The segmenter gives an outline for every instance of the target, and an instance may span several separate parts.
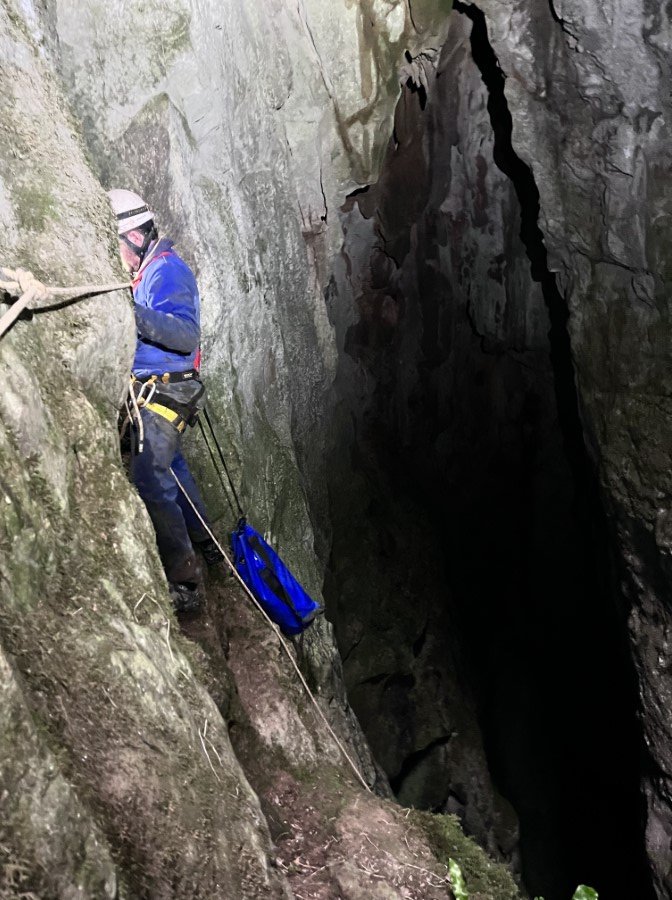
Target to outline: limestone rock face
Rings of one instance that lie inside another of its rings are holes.
[[[333,253],[342,240],[336,209],[348,191],[375,177],[388,137],[398,90],[398,69],[406,47],[412,54],[440,42],[449,6],[445,1],[418,4],[413,16],[402,0],[366,3],[274,0],[261,5],[241,0],[226,5],[178,0],[165,12],[162,4],[144,3],[129,11],[125,3],[74,4],[68,1],[49,5],[47,38],[103,184],[132,184],[151,201],[161,226],[175,237],[196,270],[203,298],[204,367],[211,384],[211,403],[238,462],[235,473],[262,527],[284,537],[315,589],[319,584],[318,567],[310,564],[312,539],[301,483],[318,499],[323,489],[320,463],[326,402],[336,363],[335,346],[322,295]],[[325,550],[325,536],[318,530],[318,549]]]
[[[446,560],[443,531],[453,519],[457,530],[469,506],[468,483],[455,484],[456,460],[468,450],[474,468],[496,477],[497,456],[491,436],[514,418],[533,379],[527,367],[549,367],[543,358],[545,311],[516,231],[519,207],[509,182],[492,163],[492,130],[486,108],[487,95],[471,58],[467,28],[456,16],[429,77],[426,109],[412,86],[406,87],[396,111],[394,134],[378,181],[343,212],[344,244],[334,269],[330,310],[342,352],[336,386],[351,420],[339,424],[329,465],[334,538],[327,590],[351,701],[379,759],[403,803],[459,813],[466,827],[493,854],[517,865],[518,834],[515,814],[492,787],[484,754],[460,638],[463,625],[445,591],[452,560]],[[469,410],[460,409],[460,395],[477,379],[484,385],[480,395],[472,396]],[[423,486],[446,506],[428,520]],[[488,387],[506,379],[491,409]],[[371,602],[361,603],[359,586],[366,581]],[[473,516],[484,514],[481,498],[472,502]],[[359,448],[349,457],[338,438]],[[507,450],[513,457],[518,450],[513,433]],[[521,311],[519,297],[529,297],[529,305]]]
[[[386,764],[413,788],[412,767],[434,773],[429,782],[440,795],[451,742],[449,689],[442,688],[445,746],[425,740],[417,700],[437,669],[429,651],[432,620],[413,592],[425,595],[436,552],[423,534],[424,564],[413,567],[420,546],[390,523],[414,521],[407,484],[436,504],[435,531],[444,535],[447,573],[465,645],[472,646],[471,679],[492,718],[490,750],[506,783],[507,758],[521,762],[527,752],[515,737],[517,723],[543,698],[556,721],[530,720],[528,750],[563,745],[576,708],[592,723],[597,759],[609,760],[617,744],[641,779],[646,797],[648,859],[659,897],[670,893],[668,652],[669,356],[669,267],[666,260],[668,137],[670,78],[665,56],[671,39],[668,16],[660,9],[609,4],[456,3],[453,24],[423,98],[411,83],[397,108],[394,140],[378,183],[345,209],[343,256],[335,266],[330,308],[342,354],[337,383],[356,450],[349,459],[359,476],[351,496],[338,489],[349,480],[342,470],[334,479],[333,507],[348,521],[371,521],[373,536],[386,529],[385,571],[376,573],[381,611],[395,610],[400,624],[371,651],[374,632],[355,596],[368,554],[334,544],[332,596],[338,612],[336,624],[361,721],[385,719],[381,696],[404,695],[412,727],[387,744]],[[526,821],[527,858],[541,859],[546,824],[510,781],[506,792]],[[634,842],[642,809],[632,777],[620,797],[629,796]],[[613,768],[611,788],[594,801],[607,820],[619,814],[607,796],[621,781]],[[577,769],[557,795],[601,779]],[[556,850],[534,876],[561,867],[560,840],[547,833]],[[609,889],[630,896],[650,888],[619,883],[617,873]],[[642,767],[634,709],[636,703],[649,761]],[[595,712],[615,690],[622,700],[608,712]],[[462,41],[473,22],[478,35],[471,54]],[[385,505],[392,485],[403,498]],[[485,75],[481,86],[471,55]],[[605,868],[615,852],[607,845]]]
[[[537,801],[552,777],[537,764],[535,742],[574,754],[567,686],[587,717],[600,691],[633,692],[622,656],[633,660],[644,736],[647,853],[659,897],[672,892],[669,630],[670,518],[668,182],[670,97],[668,13],[650,4],[482,0],[478,7],[441,0],[155,1],[0,0],[0,263],[19,263],[53,284],[120,278],[104,188],[127,186],[143,194],[196,272],[203,297],[203,344],[210,408],[244,504],[314,595],[324,589],[341,652],[346,686],[377,763],[347,702],[331,626],[322,620],[306,637],[298,659],[357,767],[384,795],[387,775],[401,801],[456,813],[492,854],[518,864],[517,818],[493,786],[477,720],[489,722],[489,758],[524,821],[524,855],[554,873],[567,853]],[[207,617],[186,642],[172,619],[147,516],[124,478],[114,424],[133,347],[132,314],[120,294],[19,321],[0,345],[0,539],[2,720],[0,803],[0,890],[59,896],[262,897],[450,896],[450,886],[425,837],[384,801],[359,792],[325,729],[297,693],[295,675],[266,630],[217,578]],[[590,738],[603,760],[626,723],[629,810],[638,812],[633,781],[638,755],[629,719],[597,711]],[[476,19],[500,64],[513,127],[491,104],[495,81],[483,85],[469,34]],[[235,520],[194,434],[190,456],[224,528]],[[542,666],[551,691],[543,726],[533,716]],[[620,796],[596,798],[603,820],[616,819]],[[564,808],[572,778],[562,776],[548,804]],[[572,640],[573,667],[550,639],[558,633]],[[426,884],[413,884],[414,859],[431,874]],[[35,796],[50,796],[48,816],[39,820]],[[598,506],[609,524],[596,538]],[[596,692],[580,698],[585,672]],[[509,881],[497,897],[516,895]]]
[[[148,516],[126,478],[119,454],[116,421],[134,346],[133,318],[125,291],[21,318],[0,343],[0,586],[0,896],[88,897],[281,898],[297,893],[317,898],[374,896],[451,900],[447,863],[460,829],[446,818],[442,842],[392,804],[358,786],[327,728],[306,700],[275,636],[221,575],[210,583],[210,611],[184,637],[171,611]],[[141,188],[186,248],[204,289],[207,348],[214,408],[235,449],[251,446],[242,495],[259,509],[259,525],[281,533],[307,582],[319,589],[320,573],[302,480],[309,486],[320,459],[298,465],[324,439],[315,428],[335,361],[327,315],[319,301],[329,239],[324,198],[373,168],[396,91],[390,46],[410,30],[403,4],[373,4],[366,20],[388,30],[364,35],[354,64],[367,85],[363,104],[333,87],[350,79],[348,67],[331,71],[312,62],[348,22],[356,36],[364,16],[353,3],[326,13],[320,8],[235,4],[229,16],[198,3],[157,7],[2,2],[0,6],[0,263],[28,268],[49,284],[72,285],[120,280],[113,223],[103,189],[114,182]],[[323,624],[302,661],[315,691],[357,764],[373,784],[377,770],[345,699],[330,629]],[[315,141],[329,160],[336,144],[319,136],[326,121],[342,142],[342,158],[320,178],[317,165],[302,196],[293,177],[310,154],[301,141]],[[299,96],[318,91],[314,131],[291,130],[275,118],[295,89]],[[488,886],[497,869],[480,853],[480,885]],[[495,882],[512,899],[518,890],[504,871]],[[437,10],[412,26],[433,34]],[[231,636],[228,662],[221,615]]]
[[[28,894],[65,897],[216,896],[227,883],[235,896],[286,897],[290,893],[266,858],[271,844],[263,815],[231,748],[225,723],[195,674],[182,643],[170,634],[171,614],[147,516],[122,471],[115,433],[116,411],[133,345],[132,315],[124,294],[119,293],[19,322],[2,340],[0,544],[2,705],[0,854],[0,891],[4,896]],[[0,180],[4,214],[0,257],[9,264],[21,263],[52,283],[75,284],[121,280],[111,254],[109,207],[103,192],[87,167],[82,148],[49,71],[13,5],[0,5],[2,44],[2,142]],[[217,798],[220,789],[228,792],[226,808]],[[216,772],[205,747],[220,764]],[[207,726],[207,746],[198,737]]]
[[[531,165],[541,194],[541,225],[558,282],[570,308],[569,330],[586,438],[599,471],[608,512],[621,559],[619,570],[631,652],[637,670],[641,717],[649,760],[643,782],[647,801],[647,848],[659,896],[668,896],[672,887],[671,738],[669,659],[670,562],[669,509],[672,487],[670,481],[670,272],[669,263],[670,77],[667,61],[672,41],[668,12],[655,5],[587,4],[565,0],[539,9],[528,3],[502,4],[486,0],[480,4],[486,16],[492,44],[507,77],[506,92],[514,122],[513,143],[520,156]]]

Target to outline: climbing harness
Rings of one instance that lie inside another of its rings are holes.
[[[287,642],[280,632],[278,627],[267,614],[239,573],[228,555],[198,511],[177,475],[171,467],[170,471],[177,485],[202,525],[222,555],[234,576],[275,633],[285,653],[289,659],[301,682],[306,692],[335,743],[359,781],[368,792],[373,793],[371,788],[346,750],[326,718],[297,663]]]
[[[121,426],[120,437],[122,440],[129,425],[136,428],[138,436],[137,454],[142,453],[144,448],[144,428],[140,411],[146,409],[157,414],[168,421],[181,435],[186,429],[187,425],[194,427],[199,417],[199,411],[197,405],[205,390],[204,386],[186,403],[181,403],[160,391],[161,385],[198,379],[198,371],[189,369],[187,372],[156,374],[141,379],[131,374],[129,386],[128,398],[125,402],[126,417]]]
[[[24,311],[34,314],[56,310],[90,297],[125,289],[131,287],[131,283],[127,282],[102,285],[85,285],[63,288],[46,286],[27,270],[0,267],[0,292],[17,298],[6,313],[0,318],[0,340],[8,330]],[[57,303],[45,305],[45,301],[61,298]],[[43,304],[39,306],[28,306],[32,303]]]
[[[175,427],[178,433],[182,434],[186,428],[188,423],[178,412],[163,404],[155,402],[145,402],[144,408],[156,413],[168,421]]]
[[[161,376],[153,375],[143,377],[135,376],[135,380],[142,383],[153,381],[159,382],[163,384],[176,383],[199,379],[199,370],[195,368],[186,371],[178,372],[164,372]]]

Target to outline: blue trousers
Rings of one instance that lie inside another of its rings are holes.
[[[170,471],[172,467],[205,522],[209,524],[203,501],[181,451],[181,436],[169,421],[151,410],[141,409],[144,432],[144,445],[142,453],[132,455],[130,471],[132,480],[146,506],[153,523],[160,555],[168,580],[176,582],[194,582],[198,577],[199,572],[192,542],[206,539],[208,535],[175,481]]]

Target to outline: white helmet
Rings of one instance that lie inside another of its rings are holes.
[[[113,189],[108,192],[108,197],[110,201],[118,222],[118,233],[122,235],[154,219],[154,214],[142,198],[135,192],[123,189]]]

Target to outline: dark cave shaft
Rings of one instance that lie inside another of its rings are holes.
[[[433,533],[436,547],[429,555],[444,558],[438,581],[446,608],[435,617],[449,623],[443,649],[474,699],[491,776],[519,817],[522,878],[528,890],[549,900],[566,900],[578,883],[591,884],[607,898],[653,897],[643,840],[644,805],[640,795],[641,735],[636,716],[636,684],[626,642],[618,583],[619,571],[594,465],[586,449],[568,330],[569,309],[551,271],[538,221],[540,197],[531,168],[515,154],[511,143],[512,121],[505,94],[505,78],[489,41],[483,12],[457,0],[454,11],[472,24],[469,41],[473,62],[487,92],[487,115],[492,131],[492,161],[509,186],[510,220],[504,224],[503,269],[524,258],[544,311],[547,337],[541,342],[521,339],[515,328],[518,307],[530,302],[530,292],[508,290],[503,329],[493,335],[473,311],[489,298],[490,286],[478,283],[478,241],[470,241],[470,229],[487,229],[487,213],[477,205],[470,221],[440,211],[453,166],[444,162],[461,139],[449,121],[458,109],[446,86],[450,75],[441,65],[428,104],[404,90],[395,124],[395,139],[379,182],[356,199],[362,214],[375,223],[376,239],[364,264],[370,271],[357,302],[361,319],[346,332],[345,351],[374,377],[377,386],[366,410],[357,412],[350,450],[358,477],[360,527],[379,535],[382,521],[393,544],[408,525],[389,518],[413,510],[413,530]],[[365,686],[383,681],[404,716],[422,680],[418,662],[405,660],[400,674],[359,673],[351,697],[375,750],[381,729],[400,744],[397,756],[386,750],[391,781],[400,790],[417,762],[448,742],[448,725],[430,741],[413,743],[406,730],[371,714]],[[335,623],[342,649],[349,647],[345,619],[354,613],[338,576],[339,557],[349,553],[336,543],[326,597],[340,597]],[[372,600],[394,616],[398,578],[385,585]],[[450,809],[450,797],[461,789],[450,785],[429,805]],[[332,486],[336,522],[347,501]],[[390,326],[390,297],[404,331]],[[399,364],[413,353],[414,366]]]

